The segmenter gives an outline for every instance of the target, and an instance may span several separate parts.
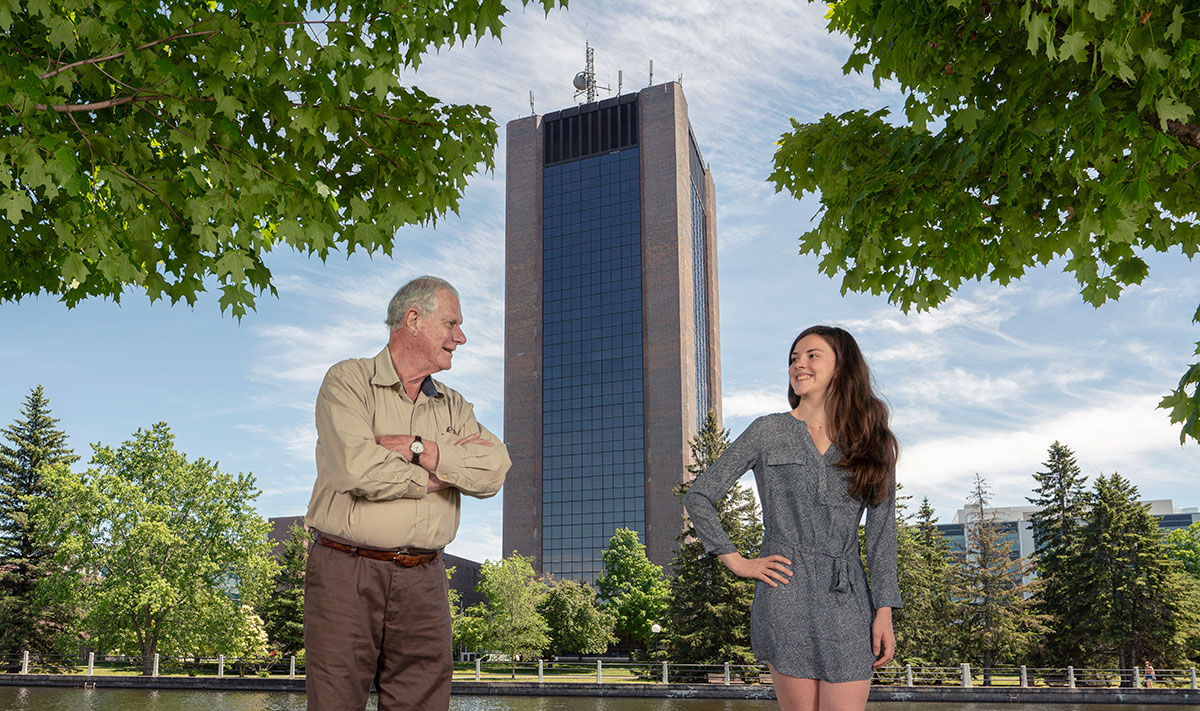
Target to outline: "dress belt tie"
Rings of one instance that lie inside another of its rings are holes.
[[[853,578],[850,566],[852,552],[831,552],[811,547],[786,542],[782,542],[783,545],[800,552],[808,553],[822,556],[833,559],[833,576],[832,583],[834,591],[841,593],[851,592],[853,584]]]

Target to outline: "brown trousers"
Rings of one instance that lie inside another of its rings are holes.
[[[379,695],[378,711],[446,711],[450,702],[452,658],[448,584],[441,556],[428,564],[406,568],[312,544],[310,548],[306,574],[305,603],[306,691],[309,711],[361,711],[366,707],[371,683],[375,683]]]

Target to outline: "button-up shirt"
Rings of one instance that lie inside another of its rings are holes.
[[[498,493],[511,463],[505,444],[476,421],[472,405],[457,392],[430,378],[424,380],[415,401],[406,394],[386,346],[376,357],[341,361],[327,371],[316,402],[317,449],[316,454],[317,476],[306,517],[308,526],[337,538],[366,547],[440,549],[454,539],[459,523],[461,493],[483,499]],[[428,473],[423,467],[409,463],[405,457],[376,443],[377,435],[414,434],[436,443],[440,454],[436,475],[451,486],[428,494]],[[479,434],[492,445],[454,443],[471,434]]]

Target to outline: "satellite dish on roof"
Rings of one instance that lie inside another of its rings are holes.
[[[588,87],[589,82],[587,72],[581,71],[576,74],[573,80],[573,85],[577,91],[585,91]]]

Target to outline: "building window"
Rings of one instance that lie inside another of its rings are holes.
[[[633,147],[546,166],[543,175],[543,280],[542,565],[544,572],[593,583],[601,571],[601,552],[617,527],[627,527],[645,534],[642,362],[640,180],[638,148]],[[578,144],[585,148],[618,134],[611,126],[595,121],[580,126],[600,132]],[[565,124],[558,129],[546,122],[547,141],[560,141],[551,131],[574,137],[574,128]]]

